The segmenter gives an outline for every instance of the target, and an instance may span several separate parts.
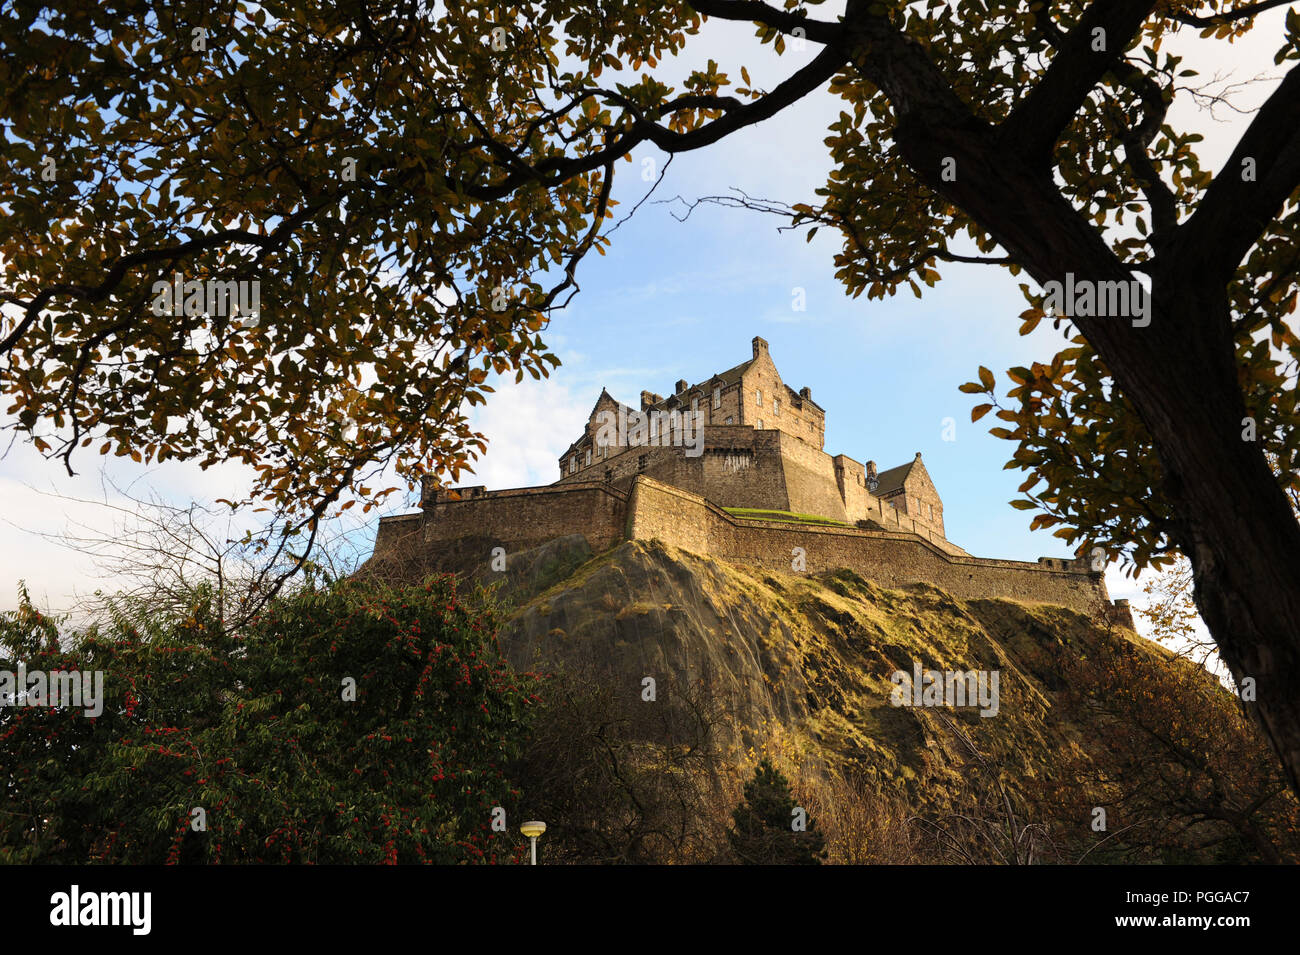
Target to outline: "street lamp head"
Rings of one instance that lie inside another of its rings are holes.
[[[542,835],[546,830],[546,823],[539,821],[527,821],[521,825],[521,832],[528,838],[536,838]]]

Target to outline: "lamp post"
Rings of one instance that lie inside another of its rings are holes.
[[[546,824],[541,821],[529,821],[521,824],[521,832],[530,839],[531,845],[531,865],[537,865],[536,841],[546,830]]]

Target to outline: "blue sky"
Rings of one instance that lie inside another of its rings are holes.
[[[577,272],[581,291],[543,336],[564,364],[543,382],[507,380],[471,420],[491,441],[488,453],[462,481],[496,488],[548,483],[558,478],[556,458],[577,435],[602,386],[632,404],[643,388],[665,394],[679,377],[695,382],[749,358],[752,336],[763,336],[787,385],[810,388],[827,415],[826,450],[890,468],[920,451],[944,501],[950,539],[976,555],[1027,560],[1070,554],[1063,540],[1027,528],[1033,514],[1008,507],[1024,474],[1002,468],[1015,446],[987,435],[991,418],[972,425],[968,413],[977,400],[956,390],[983,364],[1000,373],[1009,366],[1050,359],[1063,340],[1046,322],[1027,339],[1016,334],[1024,304],[1016,278],[993,266],[941,265],[942,281],[918,300],[908,291],[884,301],[850,300],[832,274],[838,237],[824,228],[810,244],[801,234],[776,232],[780,220],[754,212],[701,205],[682,223],[683,206],[648,202],[615,233],[607,256],[590,255]],[[91,564],[31,532],[58,532],[71,519],[111,528],[113,516],[92,504],[71,504],[39,495],[35,489],[88,498],[101,497],[101,459],[82,458],[83,474],[74,480],[26,446],[16,445],[0,464],[0,609],[12,607],[16,579],[26,578],[37,598],[56,608],[67,605],[71,594],[113,584],[91,578]],[[707,150],[676,156],[654,200],[724,194],[735,186],[752,196],[791,202],[813,199],[828,170],[824,131],[841,108],[838,100],[821,91],[788,110]],[[770,88],[816,51],[788,51],[781,59],[754,41],[752,27],[713,23],[672,69],[680,73],[713,58],[736,78],[743,61],[758,86]],[[151,487],[176,502],[240,496],[250,473],[235,465],[207,469],[172,462],[146,470],[117,458],[106,473],[119,483]],[[1230,47],[1198,41],[1189,29],[1171,41],[1206,78],[1247,79],[1269,71],[1284,9],[1262,16],[1254,37]],[[1190,102],[1176,101],[1169,121],[1204,131],[1203,165],[1217,169],[1250,117],[1198,113]],[[628,211],[650,185],[641,176],[645,159],[661,165],[664,156],[648,148],[618,167],[616,216]],[[1239,93],[1242,108],[1260,103],[1273,84],[1264,83]],[[1112,596],[1137,596],[1134,585],[1108,573]],[[355,533],[364,550],[376,524],[373,515]],[[943,419],[956,421],[956,441],[943,441]],[[804,289],[806,311],[791,308],[795,288]],[[410,510],[409,499],[388,512]]]
[[[1015,280],[1000,270],[975,265],[945,268],[945,280],[918,300],[910,293],[881,301],[848,298],[833,274],[834,236],[820,234],[808,245],[800,234],[776,232],[777,219],[749,211],[700,206],[685,223],[671,217],[668,206],[648,204],[618,232],[609,255],[586,262],[578,275],[583,289],[574,306],[552,323],[549,339],[565,364],[552,375],[555,384],[589,407],[602,388],[634,405],[642,388],[667,394],[679,377],[695,382],[749,358],[753,335],[763,336],[786,383],[797,389],[807,385],[827,413],[826,450],[888,467],[907,462],[919,450],[943,497],[950,537],[975,553],[1022,559],[1067,554],[1064,543],[1045,532],[1027,533],[1028,516],[1006,506],[1024,475],[1001,469],[1014,446],[988,436],[986,423],[971,425],[968,412],[976,400],[957,391],[958,384],[974,379],[979,363],[995,368],[1051,357],[1060,335],[1049,329],[1020,340],[1016,315],[1025,308]],[[526,474],[529,482],[556,480],[554,459],[577,434],[585,418],[586,408],[562,424],[545,470]],[[689,163],[676,160],[660,190],[666,197],[708,188]],[[708,170],[709,175],[734,176],[733,184],[752,190],[744,167]],[[942,440],[944,418],[956,420],[955,441]],[[794,310],[794,289],[804,289],[806,311]],[[509,448],[493,447],[488,458],[509,453]],[[779,198],[804,199],[804,194],[786,193]]]

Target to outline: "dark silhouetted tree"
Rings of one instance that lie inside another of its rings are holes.
[[[821,864],[825,853],[823,836],[815,827],[815,821],[796,805],[787,779],[765,758],[756,768],[754,776],[745,786],[744,800],[733,814],[734,826],[728,835],[732,850],[743,864],[781,864],[814,865]],[[799,814],[804,816],[805,828],[801,831],[794,826]]]

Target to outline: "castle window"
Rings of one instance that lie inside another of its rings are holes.
[[[718,410],[721,406],[721,387],[715,387],[713,391],[713,408]]]
[[[589,448],[585,453],[585,461],[584,466],[590,466],[592,462],[592,454]]]
[[[698,417],[699,409],[699,397],[693,397],[691,406],[692,412],[692,417]]]
[[[643,471],[645,470],[647,463],[647,455],[639,455],[638,462],[638,470]]]
[[[733,417],[729,416],[725,420],[725,424],[732,425],[734,421]]]
[[[761,389],[755,391],[755,404],[761,408],[762,404],[762,394]]]
[[[570,466],[569,473],[571,474],[576,472],[577,466],[577,458],[576,456],[570,459]]]
[[[780,412],[780,403],[779,399],[774,398],[773,410],[775,416],[779,416]]]
[[[764,429],[764,421],[760,418],[757,422],[757,429],[761,430]]]

